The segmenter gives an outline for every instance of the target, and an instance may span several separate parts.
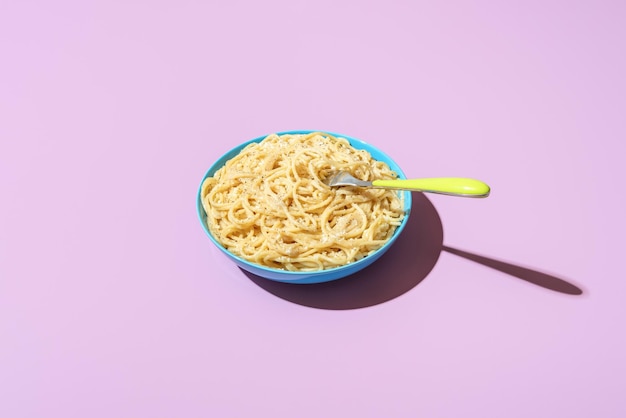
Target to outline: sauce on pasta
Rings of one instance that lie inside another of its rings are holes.
[[[201,196],[209,229],[218,242],[235,255],[263,266],[292,271],[312,271],[332,268],[356,261],[379,249],[392,235],[404,217],[403,202],[398,191],[351,187],[330,188],[322,181],[335,170],[344,170],[363,180],[390,179],[398,176],[385,163],[374,160],[367,151],[354,149],[346,139],[318,132],[307,134],[271,134],[258,143],[251,143],[215,173],[213,177],[206,178],[201,187]]]

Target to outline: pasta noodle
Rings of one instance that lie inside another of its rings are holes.
[[[292,271],[312,271],[332,268],[356,261],[372,253],[384,245],[404,218],[404,203],[399,192],[391,190],[351,187],[330,188],[322,181],[336,170],[346,170],[361,180],[390,179],[398,176],[383,162],[374,160],[367,151],[354,149],[346,139],[318,132],[308,134],[271,134],[258,143],[251,143],[216,172],[213,177],[206,178],[201,187],[201,197],[209,229],[216,240],[232,253],[246,260],[268,267]]]

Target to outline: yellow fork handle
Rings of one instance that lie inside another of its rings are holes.
[[[404,179],[386,180],[376,180],[372,181],[372,187],[435,193],[466,197],[487,197],[490,192],[490,187],[483,182],[475,179],[454,177],[447,177],[443,178]]]

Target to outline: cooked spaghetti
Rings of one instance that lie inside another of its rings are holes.
[[[336,170],[344,170],[363,180],[390,179],[398,176],[383,162],[374,160],[367,151],[354,149],[346,139],[318,132],[307,134],[270,135],[259,142],[250,144],[202,183],[201,192],[202,203],[207,215],[208,228],[217,241],[235,255],[263,266],[292,271],[311,271],[332,268],[356,261],[379,249],[389,240],[405,215],[400,192],[390,190],[350,187],[331,188],[322,181]]]

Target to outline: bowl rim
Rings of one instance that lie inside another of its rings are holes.
[[[235,156],[251,143],[259,142],[271,134],[282,135],[308,134],[318,132],[344,138],[352,144],[356,143],[363,146],[356,149],[364,149],[369,152],[368,148],[371,148],[395,166],[394,170],[399,178],[406,179],[405,175],[398,163],[378,147],[355,137],[325,130],[290,130],[288,131],[273,132],[244,142],[232,148],[225,152],[209,166],[201,180],[196,195],[196,211],[202,228],[216,247],[222,252],[234,260],[243,269],[242,265],[251,266],[257,275],[274,280],[276,275],[286,276],[279,280],[287,282],[296,281],[314,276],[332,274],[340,277],[342,271],[346,271],[348,275],[359,270],[362,264],[364,269],[370,262],[369,258],[377,254],[381,255],[388,250],[405,228],[411,213],[412,205],[412,196],[410,191],[403,191],[404,197],[404,210],[405,216],[400,224],[386,243],[369,256],[344,265],[321,270],[309,271],[291,271],[264,266],[247,260],[231,252],[220,243],[216,239],[211,233],[206,222],[206,214],[201,200],[202,185],[205,179],[224,165],[227,161]],[[267,276],[257,272],[268,272]],[[222,161],[219,167],[216,166]]]

